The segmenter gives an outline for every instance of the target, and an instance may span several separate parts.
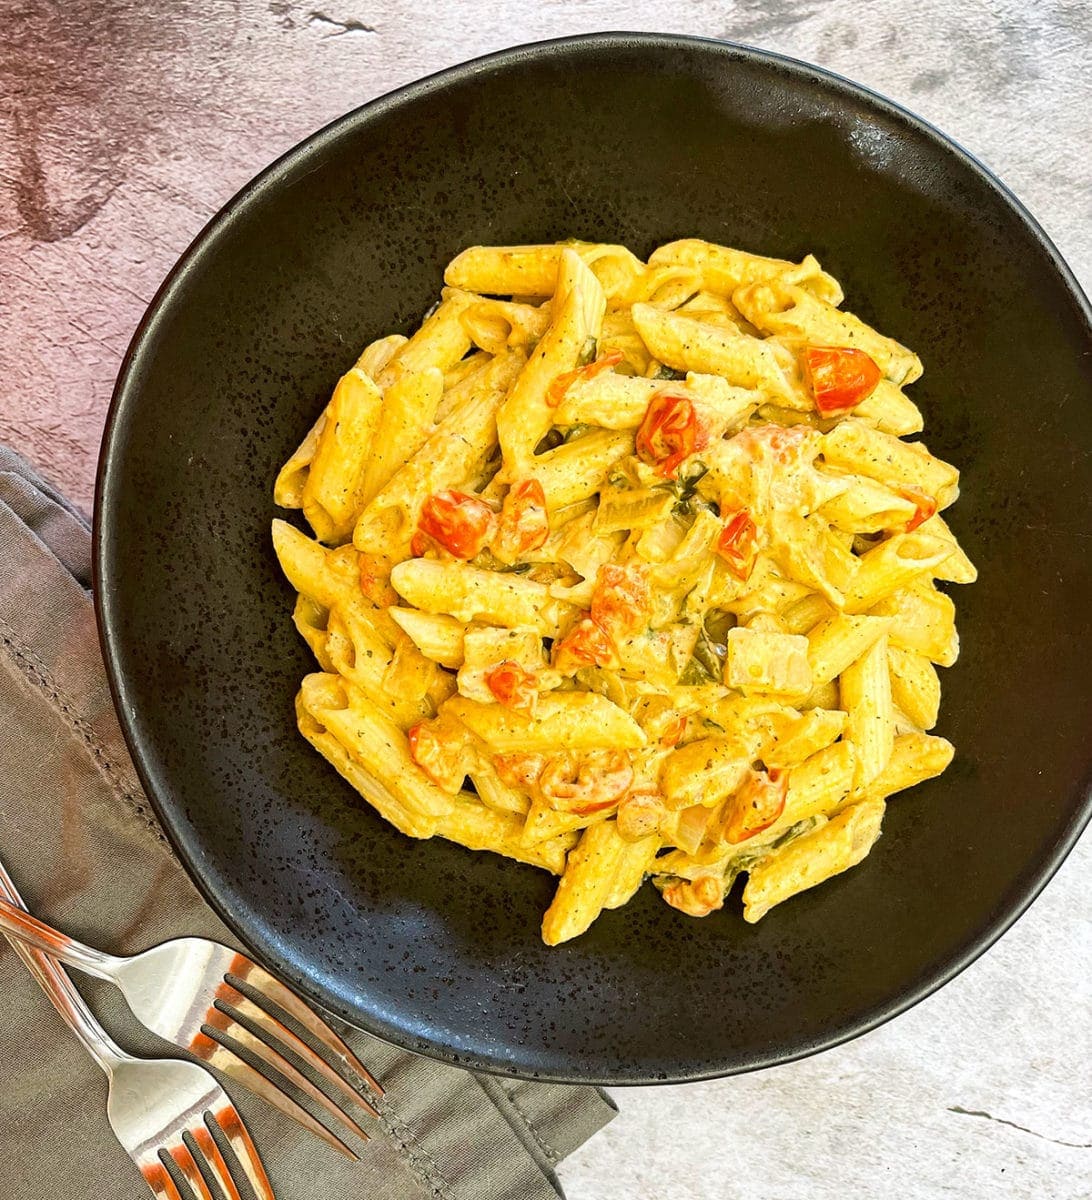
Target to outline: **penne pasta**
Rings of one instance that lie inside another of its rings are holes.
[[[732,297],[734,304],[754,326],[767,334],[801,339],[816,345],[859,349],[869,355],[891,381],[900,386],[914,381],[922,375],[922,365],[917,356],[893,339],[881,335],[850,312],[839,309],[800,286],[781,278],[746,285],[736,290]]]
[[[460,721],[497,754],[523,754],[544,751],[600,749],[635,749],[646,744],[645,735],[629,714],[603,696],[592,692],[551,692],[540,695],[535,716],[531,716],[506,708],[500,704],[483,704],[457,695],[443,706],[443,712]]]
[[[856,760],[856,786],[863,789],[885,769],[891,754],[894,740],[894,715],[891,684],[887,655],[887,635],[882,635],[865,653],[842,672],[839,682],[841,701],[847,715],[846,738],[854,748]]]
[[[274,520],[273,549],[294,594],[293,622],[321,668],[304,679],[296,703],[299,732],[379,814],[413,838],[444,837],[475,851],[492,851],[561,875],[541,933],[551,946],[581,935],[603,910],[626,905],[649,875],[666,904],[697,918],[731,904],[733,879],[743,873],[746,920],[860,862],[877,838],[887,797],[944,771],[955,751],[928,732],[939,720],[939,667],[959,656],[954,603],[935,581],[973,582],[977,572],[940,514],[959,494],[959,471],[907,437],[923,430],[922,413],[904,389],[922,373],[916,354],[841,308],[842,288],[810,254],[797,263],[688,237],[659,247],[645,264],[623,246],[594,242],[468,247],[448,264],[439,302],[414,333],[373,340],[346,374],[273,485],[277,504],[302,510],[316,536]]]
[[[575,252],[567,249],[562,252],[549,325],[515,381],[497,413],[497,431],[504,464],[504,477],[512,480],[528,474],[536,447],[553,424],[554,413],[549,394],[551,386],[558,377],[577,368],[590,343],[593,347],[598,338],[606,304],[602,288]]]
[[[934,727],[938,719],[940,700],[940,684],[935,668],[926,656],[889,644],[888,651],[888,663],[893,704],[920,730],[928,730]]]
[[[866,856],[879,836],[884,812],[884,802],[876,800],[855,804],[811,832],[790,843],[782,850],[761,859],[750,871],[743,895],[744,919],[750,923],[758,921],[778,904],[854,866]]]
[[[404,371],[384,392],[372,443],[366,450],[367,465],[364,471],[361,493],[362,506],[371,502],[396,473],[422,448],[433,428],[433,423],[443,391],[444,377],[438,368],[430,367],[418,372]]]

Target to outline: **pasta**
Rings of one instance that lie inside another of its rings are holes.
[[[413,334],[382,337],[364,349],[274,483],[275,503],[300,512],[314,536],[283,520],[273,522],[273,547],[295,595],[292,619],[318,665],[301,683],[295,715],[301,733],[382,817],[412,838],[441,837],[538,867],[561,877],[541,930],[550,946],[582,935],[604,911],[626,905],[647,878],[677,911],[700,918],[723,907],[736,875],[746,875],[742,914],[746,922],[862,861],[877,840],[889,798],[946,770],[955,749],[932,731],[940,716],[940,674],[959,656],[954,603],[938,584],[974,582],[976,570],[940,513],[959,497],[959,471],[914,440],[924,417],[904,389],[923,373],[917,355],[842,308],[842,288],[810,254],[797,263],[688,238],[661,246],[644,262],[623,246],[589,242],[466,248],[446,268],[440,301]]]

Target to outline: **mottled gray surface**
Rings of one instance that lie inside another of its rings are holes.
[[[257,170],[316,127],[370,97],[459,60],[521,41],[600,29],[662,29],[733,38],[818,62],[884,92],[932,120],[986,161],[1040,219],[1087,288],[1092,282],[1092,9],[1085,1],[947,0],[680,0],[670,8],[653,2],[476,0],[436,2],[345,0],[192,0],[139,4],[114,0],[0,1],[0,434],[88,507],[100,429],[118,364],[143,308],[172,262],[213,212]],[[756,1076],[680,1088],[621,1093],[622,1116],[563,1168],[573,1200],[725,1200],[837,1200],[878,1196],[922,1200],[947,1196],[1086,1200],[1092,1193],[1092,848],[1086,838],[1038,903],[997,948],[935,997],[872,1035],[818,1058]]]

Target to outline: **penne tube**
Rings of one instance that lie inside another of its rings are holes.
[[[432,431],[437,408],[443,393],[444,377],[438,368],[430,367],[418,372],[404,371],[385,391],[372,445],[369,452],[361,490],[363,505],[370,503],[395,474],[421,449]]]
[[[977,569],[966,554],[943,518],[938,513],[918,527],[921,533],[950,543],[953,549],[951,554],[943,560],[934,573],[936,578],[961,584],[974,583],[978,576]]]
[[[837,614],[829,617],[813,627],[808,634],[808,657],[811,668],[813,686],[816,687],[834,680],[871,648],[871,646],[890,630],[893,619],[886,617]]]
[[[888,645],[888,663],[890,675],[892,700],[896,707],[903,712],[912,724],[919,729],[926,730],[933,728],[938,720],[941,689],[936,669],[926,656],[894,645]]]
[[[853,805],[818,828],[791,842],[782,849],[763,858],[751,870],[743,893],[744,919],[749,923],[756,923],[776,905],[856,865],[866,857],[879,836],[884,812],[884,801],[876,800]]]
[[[857,573],[846,591],[844,609],[851,614],[874,609],[881,601],[918,580],[930,577],[952,552],[951,544],[918,532],[897,534],[860,556]]]
[[[568,851],[575,839],[563,836],[529,845],[521,841],[523,818],[517,813],[497,811],[472,798],[460,797],[453,802],[448,811],[437,819],[435,834],[474,850],[487,850],[560,875],[564,870]]]
[[[699,739],[672,751],[665,759],[660,776],[660,784],[667,809],[677,811],[697,805],[713,807],[737,790],[750,768],[755,748],[744,739],[736,736],[724,735]]]
[[[459,720],[495,753],[555,753],[564,750],[615,749],[621,750],[636,749],[646,744],[646,737],[638,724],[621,708],[596,692],[541,692],[534,717],[497,704],[484,704],[457,695],[443,705],[442,712]]]
[[[406,633],[425,656],[445,667],[454,670],[462,665],[464,637],[467,629],[466,623],[444,614],[424,612],[414,608],[391,607],[387,611],[396,624]]]
[[[435,833],[437,819],[452,808],[452,798],[428,780],[413,761],[405,734],[358,689],[333,675],[310,675],[305,678],[296,704],[302,732],[385,818],[413,837],[427,837]],[[349,762],[357,768],[351,771],[345,769]]]
[[[865,476],[852,476],[850,488],[827,501],[820,507],[819,514],[838,528],[854,533],[877,533],[889,530],[901,530],[914,518],[917,511],[915,501]]]
[[[900,386],[912,382],[922,375],[922,366],[919,357],[893,339],[882,335],[853,314],[835,307],[798,285],[775,279],[747,285],[736,290],[731,297],[736,306],[751,323],[766,334],[801,339],[812,344],[860,349],[869,355],[888,379]]]
[[[922,414],[914,402],[902,392],[901,388],[887,379],[881,379],[871,394],[854,407],[852,415],[885,434],[902,437],[921,432],[924,427]]]
[[[628,856],[630,844],[621,839],[614,821],[604,821],[588,827],[570,854],[553,900],[543,917],[542,936],[547,945],[556,945],[575,937],[586,931],[603,910],[611,896],[619,869]]]
[[[854,786],[864,788],[884,770],[891,755],[894,741],[894,716],[891,685],[887,655],[887,638],[884,634],[859,658],[842,672],[839,680],[841,701],[847,714],[845,737],[854,746],[857,768]]]
[[[488,295],[539,297],[552,296],[557,288],[559,266],[566,250],[574,253],[588,266],[600,281],[606,295],[612,297],[627,290],[632,279],[641,273],[644,265],[624,246],[574,241],[560,244],[514,246],[474,246],[463,251],[447,265],[444,275],[446,285]]]
[[[407,341],[398,348],[375,378],[376,383],[385,390],[403,373],[422,371],[430,367],[437,367],[443,372],[462,360],[472,346],[461,320],[462,314],[475,297],[464,295],[454,295],[441,302]]]
[[[381,374],[396,353],[410,340],[403,335],[394,334],[373,341],[363,350],[354,366],[374,380]]]
[[[676,370],[718,375],[734,386],[755,391],[789,407],[797,407],[798,400],[789,384],[784,365],[779,361],[773,348],[764,342],[718,326],[704,324],[689,317],[663,311],[646,304],[636,304],[632,311],[634,323],[653,357]]]
[[[606,303],[603,291],[596,278],[573,251],[567,249],[562,252],[557,288],[551,307],[551,322],[497,412],[497,433],[502,453],[504,479],[510,481],[523,477],[529,473],[535,449],[554,422],[554,411],[550,402],[549,389],[558,377],[576,368],[589,343],[593,345],[598,337]]]
[[[547,504],[551,512],[594,496],[603,485],[610,468],[622,458],[633,452],[634,438],[631,432],[603,430],[595,430],[576,440],[534,457],[527,469],[527,474],[538,481],[543,488]]]
[[[922,443],[905,442],[889,434],[883,433],[858,420],[845,419],[823,436],[821,453],[826,463],[852,473],[868,476],[897,491],[901,487],[912,487],[935,499],[941,510],[951,504],[958,495],[959,472],[956,468],[930,454]]]
[[[348,539],[364,502],[363,489],[365,472],[378,427],[382,396],[370,377],[353,367],[339,382],[327,409],[302,494],[302,509],[320,541],[336,545]]]
[[[682,239],[658,247],[649,258],[649,266],[682,265],[693,270],[701,287],[715,294],[729,297],[742,285],[779,277],[788,276],[801,286],[833,305],[840,304],[844,295],[836,279],[820,269],[818,262],[810,254],[800,265],[781,259],[765,257],[697,239]]]
[[[304,594],[299,593],[293,612],[293,621],[298,631],[311,650],[323,671],[333,673],[334,669],[327,650],[329,610]]]
[[[885,769],[860,793],[863,800],[881,800],[939,775],[949,766],[954,756],[954,747],[946,739],[913,730],[895,738],[891,756]]]
[[[652,835],[633,842],[627,841],[620,857],[604,907],[610,909],[622,907],[632,899],[651,870],[660,842],[658,836]]]
[[[484,570],[458,562],[442,562],[415,557],[393,567],[391,578],[392,586],[409,604],[427,613],[446,614],[462,622],[479,621],[513,628],[526,627],[548,637],[558,637],[564,623],[571,619],[574,610],[571,605],[553,598],[548,587],[519,575]]]

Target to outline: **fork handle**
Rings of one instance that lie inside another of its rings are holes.
[[[100,1025],[62,967],[46,953],[14,938],[8,938],[12,946],[61,1016],[88,1052],[108,1075],[127,1058]],[[0,862],[0,902],[5,912],[10,909],[23,914],[22,900],[4,866]]]
[[[85,972],[101,978],[113,980],[112,968],[119,964],[117,959],[71,938],[30,914],[20,900],[17,905],[0,890],[0,931],[13,938]],[[6,891],[15,892],[5,873],[3,877],[9,886]]]

